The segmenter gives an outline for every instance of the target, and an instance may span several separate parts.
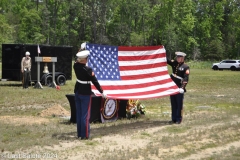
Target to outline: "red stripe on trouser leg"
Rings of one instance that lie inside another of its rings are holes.
[[[92,99],[90,95],[90,99],[88,107],[88,111],[86,119],[86,138],[89,138],[89,125],[90,127],[89,121],[91,113],[91,103]]]
[[[183,111],[184,107],[183,104],[183,100],[182,102],[182,106],[181,115],[182,119],[181,117],[181,123],[183,120]]]

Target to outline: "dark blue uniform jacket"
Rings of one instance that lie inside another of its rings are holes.
[[[81,81],[91,81],[101,94],[103,91],[97,79],[93,73],[92,70],[92,68],[88,67],[84,64],[76,62],[75,62],[73,67],[76,75],[76,78]],[[87,84],[83,84],[76,81],[75,87],[74,89],[74,93],[78,92],[78,94],[86,95],[90,95],[92,94],[91,87],[91,83]]]
[[[189,80],[189,75],[190,69],[188,65],[183,62],[184,63],[179,63],[175,60],[171,61],[172,60],[167,59],[167,64],[169,64],[172,68],[172,72],[171,77],[172,79],[176,84],[179,88],[183,88],[186,93],[186,89],[185,88]],[[177,78],[177,76],[183,78],[181,79]]]

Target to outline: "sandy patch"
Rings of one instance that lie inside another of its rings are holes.
[[[70,112],[63,108],[61,105],[57,104],[53,106],[41,111],[39,115],[42,117],[53,116],[57,116],[61,117],[66,116],[70,116]]]
[[[44,117],[54,116],[59,117],[68,116],[70,115],[69,111],[68,111],[61,106],[62,105],[56,104],[46,109],[42,110],[39,114],[40,117],[28,116],[0,116],[0,121],[4,123],[16,125],[20,125],[27,124],[25,125],[42,124],[50,122],[48,121],[50,120]]]
[[[16,125],[22,125],[24,124],[28,125],[39,124],[48,123],[49,121],[48,119],[39,117],[27,116],[0,116],[0,121],[4,123]]]

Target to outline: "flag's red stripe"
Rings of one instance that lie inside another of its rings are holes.
[[[154,94],[166,91],[170,89],[178,89],[174,86],[167,88],[162,88],[154,90],[143,92],[130,93],[118,94],[109,94],[109,96],[114,96],[119,97],[124,96],[128,97],[126,96],[142,96],[147,95]]]
[[[110,96],[119,97],[124,96],[128,97],[133,96],[142,96],[152,94],[154,94],[166,91],[172,89],[177,89],[177,86],[170,86],[172,87],[164,88],[160,88],[155,90],[140,92],[130,93],[116,94],[107,94]]]
[[[153,78],[157,76],[161,76],[169,74],[168,73],[168,71],[161,71],[163,72],[148,73],[144,74],[132,75],[125,76],[121,76],[121,80],[138,80],[148,78]],[[161,81],[160,79],[159,81]]]
[[[165,80],[150,82],[138,84],[133,84],[123,85],[119,85],[115,86],[111,85],[106,86],[102,84],[101,86],[103,89],[104,90],[122,90],[135,89],[139,89],[153,86],[160,85],[164,85],[164,84],[172,82],[172,80],[170,79],[165,79]],[[94,85],[93,88],[95,88],[96,89]]]
[[[118,56],[118,61],[130,61],[145,60],[154,59],[158,58],[162,58],[166,57],[166,54],[164,53],[158,53],[160,54],[146,55],[142,55],[136,56],[138,55],[130,56]]]
[[[178,93],[180,92],[172,92],[168,94],[159,95],[155,95],[149,96],[148,94],[148,98],[146,95],[147,94],[141,95],[139,95],[139,97],[136,97],[136,96],[132,94],[132,95],[127,97],[124,95],[110,95],[110,96],[108,95],[109,98],[123,100],[136,99],[140,100],[139,99],[143,100],[144,99],[159,98],[168,96],[177,94]],[[140,98],[140,96],[145,96],[147,97],[142,97]]]
[[[123,94],[121,95],[108,95],[109,98],[114,99],[120,99],[118,100],[122,99],[127,100],[132,99],[143,99],[141,100],[145,99],[158,98],[159,98],[167,96],[174,95],[180,92],[177,91],[173,92],[171,90],[171,92],[160,95],[156,95],[158,93],[154,93],[155,95],[152,95],[147,97],[146,94],[142,95],[138,95],[140,96],[138,97],[137,97],[133,94],[127,97]],[[96,92],[96,95],[101,96],[101,94],[97,94]],[[142,96],[146,96],[146,97],[142,97]],[[167,89],[166,91],[168,91]],[[141,98],[140,97],[141,96]]]
[[[146,51],[150,50],[148,51],[152,50],[156,50],[164,48],[163,46],[139,46],[133,47],[123,46],[119,46],[118,49],[120,51]]]
[[[150,69],[161,67],[167,66],[165,65],[168,63],[164,62],[158,62],[160,63],[147,64],[143,65],[139,64],[141,65],[131,66],[119,66],[120,71],[135,70]]]

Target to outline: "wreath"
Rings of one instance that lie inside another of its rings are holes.
[[[144,115],[146,111],[145,110],[145,105],[140,102],[139,100],[135,100],[129,99],[127,104],[126,111],[126,116],[128,119],[133,118],[137,118],[141,115]]]

